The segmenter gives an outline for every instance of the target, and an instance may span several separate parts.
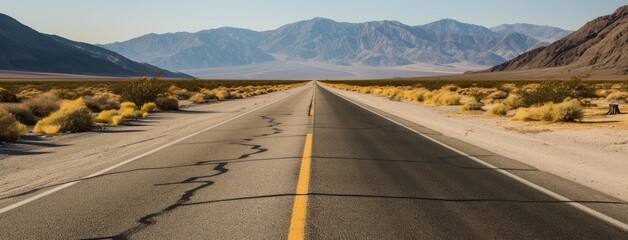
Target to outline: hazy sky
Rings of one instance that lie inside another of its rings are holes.
[[[0,0],[0,11],[41,32],[59,35],[70,39],[92,43],[106,43],[126,40],[148,33],[159,33],[183,31],[194,32],[201,30],[229,26],[261,30],[274,29],[284,24],[316,17],[323,17],[346,22],[361,22],[377,20],[397,20],[408,25],[418,25],[445,18],[451,18],[464,22],[482,25],[489,27],[504,23],[517,23],[521,22],[556,26],[567,29],[575,30],[596,17],[609,14],[620,6],[628,4],[628,0],[460,0],[456,1],[440,0],[264,0],[227,0],[221,1],[209,0],[22,0]]]

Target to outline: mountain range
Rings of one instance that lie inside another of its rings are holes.
[[[42,34],[6,15],[0,13],[0,69],[5,70],[76,74],[110,76],[139,76],[140,74],[153,75],[162,70],[157,67],[144,63],[135,62],[119,54],[103,48],[85,43],[73,41],[54,35]],[[165,71],[166,77],[183,78],[192,78],[187,74]]]
[[[532,50],[521,55],[507,62],[489,69],[485,72],[495,72],[519,70],[544,69],[559,67],[573,69],[581,69],[585,68],[588,71],[615,71],[610,74],[628,75],[628,5],[619,8],[613,13],[609,15],[600,17],[587,23],[583,27],[567,36],[547,46]]]
[[[228,27],[191,33],[185,32],[146,35],[126,41],[107,44],[101,46],[136,61],[149,63],[166,69],[181,70],[210,68],[245,65],[279,61],[310,61],[345,66],[398,66],[421,63],[427,63],[441,65],[464,63],[488,66],[500,64],[525,52],[549,44],[548,42],[569,34],[569,31],[552,27],[526,24],[504,25],[491,29],[481,26],[463,23],[450,19],[446,19],[419,26],[409,26],[396,21],[377,21],[361,23],[345,23],[323,18],[316,18],[284,25],[277,29],[263,32]]]

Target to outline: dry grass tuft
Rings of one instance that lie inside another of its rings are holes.
[[[11,142],[19,140],[19,137],[26,134],[26,126],[15,119],[13,115],[4,109],[0,107],[0,141],[11,141]]]
[[[92,96],[88,96],[84,97],[86,105],[91,110],[95,112],[99,112],[105,110],[117,109],[120,105],[120,97],[119,95],[107,92],[103,92],[101,93],[97,93]]]
[[[143,112],[148,113],[153,112],[157,110],[157,105],[155,103],[151,102],[143,104],[140,110]]]
[[[425,100],[425,103],[428,104],[436,106],[438,106],[460,105],[460,103],[461,97],[456,92],[452,92],[447,90],[437,90],[431,93],[433,93],[433,94],[430,98]]]
[[[510,105],[503,103],[497,103],[499,104],[495,104],[488,109],[486,113],[488,115],[501,116],[505,116],[509,111],[513,109]]]
[[[481,111],[483,106],[483,104],[482,103],[475,100],[475,99],[466,100],[460,109],[460,111]]]
[[[61,105],[58,111],[54,112],[49,116],[40,120],[35,126],[33,132],[45,134],[58,134],[66,132],[81,132],[90,130],[93,124],[91,112],[85,104],[83,98],[72,101],[67,101],[62,104]]]
[[[53,112],[59,110],[60,101],[59,97],[53,93],[48,92],[35,96],[24,101],[25,106],[26,106],[31,110],[33,114],[39,117],[45,117],[49,115]]]
[[[628,92],[625,92],[617,91],[611,93],[606,96],[606,100],[610,102],[628,102]]]
[[[131,102],[123,102],[120,107],[120,111],[119,109],[120,114],[123,118],[130,119],[138,118],[142,117],[142,113],[138,109],[137,105],[135,103]]]
[[[583,119],[584,115],[583,109],[579,102],[575,101],[570,101],[557,104],[552,103],[548,103],[540,107],[520,108],[512,119],[516,121],[542,121],[565,122],[581,121]]]
[[[12,105],[1,107],[3,108],[10,113],[20,122],[26,125],[33,125],[37,122],[37,118],[27,106],[23,104],[18,104],[20,105]]]
[[[94,118],[94,122],[97,123],[107,124],[118,125],[123,122],[122,121],[122,117],[119,112],[118,110],[106,110],[101,112]]]
[[[227,99],[230,98],[230,92],[228,90],[222,89],[218,89],[220,90],[216,90],[215,94],[218,99],[218,100],[222,101]]]
[[[1,87],[0,88],[0,102],[18,102],[19,100],[17,96],[10,91]]]
[[[206,99],[206,95],[202,93],[197,93],[193,95],[189,98],[189,101],[193,102],[198,104],[207,102]]]

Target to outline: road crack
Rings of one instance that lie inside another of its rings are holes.
[[[112,237],[94,238],[92,239],[107,239],[122,240],[129,239],[132,235],[136,234],[157,223],[156,218],[171,212],[182,206],[183,206],[190,202],[195,195],[200,191],[213,185],[215,182],[209,179],[226,173],[230,170],[227,167],[228,162],[215,163],[217,162],[211,161],[199,161],[192,165],[197,166],[212,165],[217,164],[211,171],[218,171],[216,173],[204,176],[198,176],[190,177],[180,182],[156,184],[155,186],[161,186],[187,184],[200,184],[200,185],[185,191],[176,202],[156,212],[145,215],[138,219],[136,225]],[[250,138],[243,138],[230,142],[230,144],[245,146],[255,151],[243,154],[237,158],[238,160],[247,159],[254,155],[263,153],[270,150],[259,144],[251,144],[257,138],[267,137],[283,133],[284,130],[278,127],[283,123],[277,122],[275,118],[267,116],[259,116],[269,124],[265,127],[269,128],[273,132],[253,136]]]

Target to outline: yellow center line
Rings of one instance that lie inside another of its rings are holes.
[[[311,167],[311,163],[313,139],[313,133],[308,133],[306,136],[299,176],[297,184],[296,193],[288,237],[289,240],[300,240],[305,239],[305,231],[307,212],[308,197]],[[315,93],[314,91],[310,111],[310,116],[314,117],[314,109]],[[314,119],[312,119],[312,124],[314,124]]]
[[[304,239],[305,235],[305,230],[307,210],[308,195],[309,189],[310,171],[311,165],[312,143],[313,135],[309,132],[306,136],[305,145],[303,155],[297,186],[295,199],[291,222],[288,239],[291,240],[297,240]]]

